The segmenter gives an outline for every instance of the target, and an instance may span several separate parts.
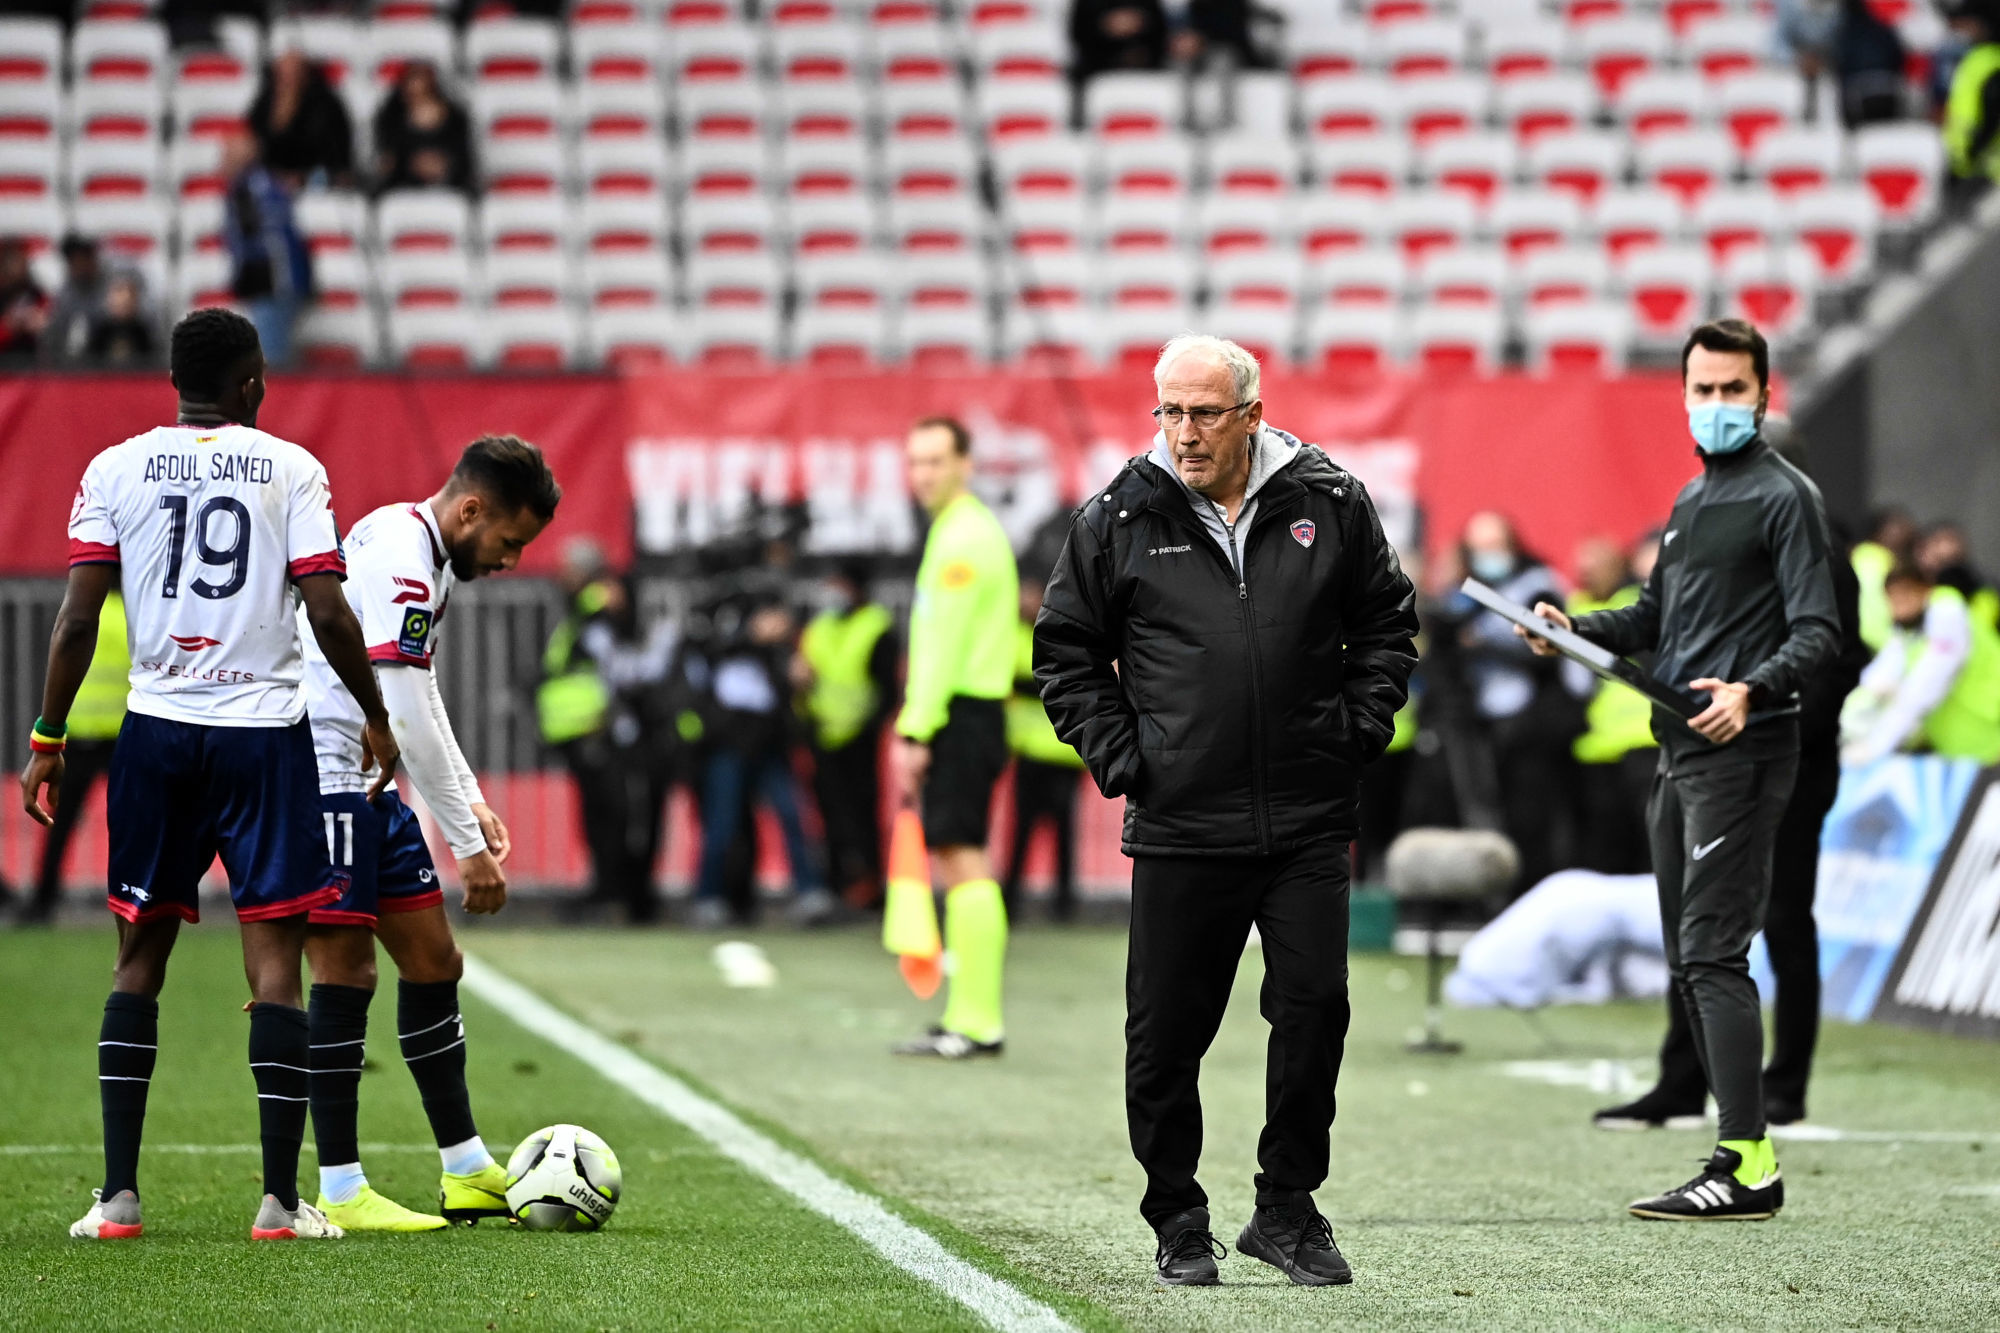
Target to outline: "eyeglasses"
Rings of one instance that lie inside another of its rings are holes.
[[[1213,428],[1227,415],[1251,405],[1251,399],[1226,408],[1214,407],[1199,407],[1188,409],[1165,406],[1154,409],[1150,414],[1162,428],[1168,430],[1177,429],[1184,420],[1191,420],[1198,430],[1205,431]]]

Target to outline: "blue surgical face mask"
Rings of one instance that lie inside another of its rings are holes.
[[[1471,553],[1470,561],[1474,575],[1484,582],[1491,584],[1503,581],[1514,572],[1514,557],[1505,551],[1476,551]]]
[[[1700,451],[1708,455],[1723,455],[1739,451],[1756,437],[1758,427],[1756,407],[1751,405],[1720,403],[1712,403],[1689,408],[1690,432]]]

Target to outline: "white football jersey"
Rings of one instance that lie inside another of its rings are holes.
[[[427,503],[387,505],[368,514],[351,529],[344,544],[348,577],[344,590],[361,625],[371,661],[429,669],[437,643],[438,629],[454,581],[436,520]],[[361,767],[363,717],[360,708],[309,634],[305,636],[307,710],[311,717],[322,792],[365,791],[368,780]]]
[[[214,726],[271,726],[295,723],[305,712],[295,579],[316,573],[344,574],[325,469],[305,449],[251,427],[161,426],[98,454],[84,473],[69,519],[70,562],[119,564],[129,627],[131,711],[172,720]]]

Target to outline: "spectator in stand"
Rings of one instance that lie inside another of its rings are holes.
[[[1795,65],[1803,77],[1815,83],[1831,63],[1840,28],[1843,0],[1776,0],[1774,36],[1779,57]]]
[[[18,363],[35,357],[48,316],[49,298],[34,278],[26,243],[18,238],[0,238],[0,363]]]
[[[258,92],[247,113],[247,121],[259,147],[261,161],[296,191],[311,185],[351,187],[354,181],[354,133],[347,106],[331,85],[322,68],[295,47],[280,51],[268,66]]]
[[[464,109],[446,97],[435,68],[427,62],[413,61],[403,66],[396,85],[377,112],[374,121],[377,191],[446,188],[469,194],[473,189],[474,167],[469,118]]]
[[[1863,674],[1840,714],[1841,763],[1863,765],[1899,751],[1932,753],[1948,758],[1970,758],[1986,766],[2000,760],[2000,633],[1973,618],[1965,597],[1955,588],[1937,583],[1918,565],[1901,565],[1887,576],[1887,593],[1895,629]]]
[[[1074,0],[1070,17],[1070,33],[1074,63],[1073,71],[1079,87],[1097,74],[1113,70],[1159,70],[1165,68],[1168,46],[1168,22],[1162,0]]]
[[[1954,72],[1944,106],[1943,131],[1950,164],[1952,193],[1958,202],[1969,203],[2000,179],[2000,0],[1953,0],[1946,8],[1953,34],[1968,45]]]
[[[57,363],[74,363],[84,357],[91,322],[103,308],[107,284],[97,241],[73,232],[62,239],[60,249],[64,265],[64,280],[56,293],[41,340],[42,359]]]
[[[289,363],[295,322],[312,295],[311,255],[294,221],[291,195],[277,176],[258,161],[256,143],[246,131],[233,135],[225,146],[223,166],[227,182],[223,236],[232,264],[231,289],[256,327],[267,364],[278,368]]]
[[[144,299],[142,281],[136,272],[121,270],[113,273],[108,282],[103,306],[89,320],[84,357],[89,364],[111,368],[129,369],[153,365],[158,361],[160,338]]]
[[[1839,24],[1832,50],[1834,75],[1837,81],[1842,122],[1849,130],[1870,123],[1899,120],[1907,113],[1907,49],[1895,27],[1873,12],[1865,0],[1841,0]]]
[[[1914,521],[1905,510],[1893,506],[1876,513],[1871,524],[1869,537],[1854,546],[1850,561],[1859,583],[1861,637],[1871,650],[1879,649],[1890,635],[1891,623],[1884,587],[1887,574],[1895,566],[1913,561],[1918,532]]]
[[[1926,530],[1915,546],[1914,561],[1936,585],[1956,590],[1966,600],[1974,618],[1991,628],[2000,622],[2000,594],[1973,564],[1965,533],[1957,524],[1947,522],[1934,525]]]
[[[1265,67],[1270,62],[1258,48],[1252,33],[1252,6],[1244,0],[1183,0],[1172,17],[1175,25],[1170,48],[1177,62],[1198,69],[1221,63],[1240,69]]]

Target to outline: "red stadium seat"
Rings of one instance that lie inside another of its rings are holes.
[[[1326,251],[1312,261],[1305,286],[1315,301],[1339,305],[1361,305],[1391,308],[1401,305],[1409,287],[1409,264],[1400,250],[1388,246],[1373,245]]]

